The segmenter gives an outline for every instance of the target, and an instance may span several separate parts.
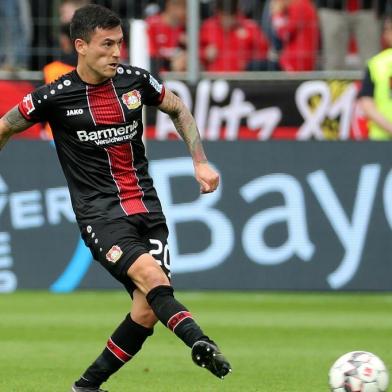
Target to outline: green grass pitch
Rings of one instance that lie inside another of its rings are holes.
[[[345,352],[360,349],[374,352],[384,360],[388,368],[392,369],[392,294],[286,293],[180,292],[177,297],[186,304],[207,333],[217,341],[233,365],[233,373],[222,381],[192,363],[189,349],[162,325],[157,325],[155,332],[138,355],[103,386],[111,392],[207,392],[211,391],[278,392],[317,392],[328,391],[327,374],[330,366],[337,357]],[[0,296],[0,392],[69,392],[71,384],[102,349],[107,338],[129,309],[130,301],[124,292],[81,292],[65,295],[57,295],[44,292],[22,292]]]

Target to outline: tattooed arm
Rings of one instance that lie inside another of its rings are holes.
[[[0,119],[0,151],[11,136],[15,133],[21,132],[26,129],[30,127],[33,123],[26,120],[20,113],[17,106],[15,106]]]
[[[180,98],[166,88],[164,99],[158,109],[168,114],[173,122],[177,131],[180,135],[186,144],[195,163],[207,163],[207,159],[204,152],[199,132],[195,120],[189,110],[180,99]]]
[[[170,90],[166,89],[164,99],[158,108],[169,115],[176,129],[186,144],[192,157],[195,170],[195,176],[201,187],[201,192],[206,193],[213,192],[217,187],[219,183],[219,175],[208,163],[202,144],[199,132],[194,118],[189,110],[181,100],[173,93]]]

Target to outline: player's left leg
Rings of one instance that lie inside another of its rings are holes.
[[[148,302],[158,319],[168,328],[172,331],[187,345],[192,348],[192,360],[199,366],[206,368],[219,378],[224,378],[231,370],[230,364],[222,354],[216,344],[206,336],[191,314],[186,307],[179,302],[174,296],[174,292],[167,277],[155,260],[150,254],[143,254],[132,264],[128,271],[128,275],[140,290],[145,295]]]
[[[135,356],[142,346],[144,342],[153,332],[153,328],[157,321],[157,319],[147,302],[144,295],[137,289],[133,293],[133,303],[131,313],[126,316],[124,320],[114,332],[108,340],[106,347],[98,357],[88,368],[80,379],[73,385],[73,392],[100,392],[99,386],[104,382],[113,374],[119,370],[122,366]]]
[[[127,268],[127,274],[146,297],[147,301],[160,321],[173,332],[187,345],[192,348],[192,359],[198,366],[205,367],[218,377],[223,378],[231,369],[230,365],[220,352],[216,344],[207,337],[186,307],[175,298],[173,289],[170,284],[170,257],[167,240],[168,236],[168,231],[163,214],[148,214],[141,217],[144,228],[144,241],[148,246],[149,252],[141,255]]]

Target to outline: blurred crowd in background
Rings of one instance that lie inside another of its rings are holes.
[[[383,17],[392,13],[392,0],[200,0],[199,60],[202,71],[221,72],[265,71],[303,71],[363,69],[367,60],[387,45],[382,39],[381,29]],[[49,63],[58,60],[71,66],[75,63],[75,55],[69,37],[69,23],[75,10],[79,7],[89,3],[101,4],[117,12],[124,21],[124,32],[128,37],[129,19],[143,19],[146,23],[152,72],[173,71],[178,72],[187,71],[187,0],[5,0],[0,0],[0,23],[3,28],[0,37],[0,70],[41,70]],[[128,62],[128,47],[126,38],[122,55],[124,61]]]

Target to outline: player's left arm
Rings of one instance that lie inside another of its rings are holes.
[[[21,132],[30,127],[33,123],[26,120],[21,114],[17,106],[15,106],[3,116],[0,120],[0,150],[2,149],[12,135],[16,133]]]
[[[199,131],[194,118],[190,111],[178,96],[166,88],[164,97],[161,103],[158,107],[159,109],[170,116],[177,131],[186,144],[192,157],[195,171],[195,177],[200,185],[202,193],[209,193],[215,191],[219,183],[219,175],[209,164],[205,153],[203,147]]]

